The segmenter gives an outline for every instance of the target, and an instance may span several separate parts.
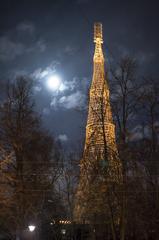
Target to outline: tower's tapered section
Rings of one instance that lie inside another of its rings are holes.
[[[102,23],[94,23],[94,36],[95,50],[93,60],[93,76],[90,90],[88,114],[84,152],[80,164],[80,178],[75,201],[74,218],[76,222],[89,222],[93,219],[103,218],[102,216],[106,215],[107,207],[107,201],[106,201],[109,185],[116,185],[120,184],[121,178],[121,164],[118,155],[115,138],[115,126],[113,122],[109,96],[109,90],[104,67],[104,57],[102,49],[103,40],[102,29]]]

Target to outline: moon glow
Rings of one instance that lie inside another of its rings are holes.
[[[61,84],[61,80],[59,76],[57,75],[53,75],[49,77],[47,81],[47,85],[50,90],[55,91],[59,90]]]

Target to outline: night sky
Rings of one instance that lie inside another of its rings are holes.
[[[35,82],[34,93],[38,111],[42,116],[44,126],[54,135],[56,139],[60,139],[68,146],[76,145],[82,140],[84,132],[85,116],[81,111],[85,106],[87,92],[91,79],[92,74],[93,40],[93,23],[99,21],[103,23],[104,39],[104,51],[106,59],[106,69],[109,69],[110,62],[116,61],[123,56],[129,54],[137,59],[140,67],[140,74],[145,75],[158,76],[159,52],[159,30],[158,32],[159,18],[157,1],[131,0],[127,1],[113,0],[98,1],[94,0],[64,0],[48,0],[38,1],[22,0],[20,1],[7,0],[1,1],[0,8],[0,67],[1,71],[0,76],[1,84],[8,79],[12,79],[19,75],[27,75],[33,78]],[[60,76],[61,80],[60,90],[56,91],[51,91],[47,85],[47,78],[54,74]]]

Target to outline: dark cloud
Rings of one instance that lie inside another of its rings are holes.
[[[79,138],[80,133],[79,125],[84,124],[83,115],[81,118],[75,109],[83,107],[85,103],[88,89],[92,77],[93,59],[93,22],[100,21],[103,23],[104,45],[103,47],[106,59],[106,70],[113,61],[117,63],[121,56],[130,54],[138,60],[142,74],[144,75],[148,74],[158,76],[159,52],[158,46],[159,38],[158,26],[159,20],[157,1],[148,1],[142,0],[138,1],[114,0],[72,0],[68,1],[62,0],[29,1],[25,0],[21,1],[16,1],[6,0],[1,3],[0,14],[1,18],[0,25],[0,57],[1,77],[6,78],[25,73],[34,78],[36,85],[34,90],[38,111],[43,114],[44,124],[58,136],[63,133],[69,136],[70,141]],[[56,94],[49,91],[45,85],[46,79],[49,74],[55,73],[60,74],[63,84],[60,91]],[[59,120],[65,118],[65,122]]]
[[[65,134],[58,134],[60,135],[56,138],[62,142],[67,142],[68,140],[68,136]]]
[[[78,4],[85,4],[91,2],[93,3],[93,1],[89,0],[76,0],[75,2]]]
[[[0,36],[0,61],[10,61],[15,59],[16,57],[21,55],[25,52],[26,48],[25,47],[22,43],[16,42],[13,41],[6,36],[2,36],[1,38]]]
[[[74,93],[69,94],[71,95],[63,96],[59,99],[58,104],[64,108],[69,109],[73,109],[71,108],[76,109],[83,108],[85,104],[85,96],[82,92],[78,91],[77,91]]]
[[[34,53],[38,52],[39,53],[43,53],[46,49],[47,47],[45,42],[40,36],[36,37],[35,25],[33,23],[29,22],[20,22],[13,28],[8,29],[4,34],[0,35],[0,61],[3,62],[12,61],[16,59],[18,57],[23,56],[25,59],[25,55]],[[20,68],[19,66],[19,70],[21,70]]]
[[[35,32],[35,25],[34,27],[33,23],[25,22],[21,22],[23,23],[18,24],[16,28],[18,31],[23,32],[27,32],[25,33],[29,34],[27,33],[32,34]]]

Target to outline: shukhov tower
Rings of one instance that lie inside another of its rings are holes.
[[[95,50],[93,60],[93,76],[89,94],[89,99],[88,116],[86,128],[86,134],[84,152],[80,164],[80,178],[75,200],[74,216],[74,220],[79,223],[97,221],[103,217],[105,218],[107,215],[108,204],[107,197],[109,193],[110,186],[114,189],[121,181],[121,165],[117,149],[115,138],[115,126],[113,122],[111,109],[109,95],[109,89],[104,67],[105,63],[102,47],[103,42],[102,27],[102,23],[94,23],[94,36]]]

